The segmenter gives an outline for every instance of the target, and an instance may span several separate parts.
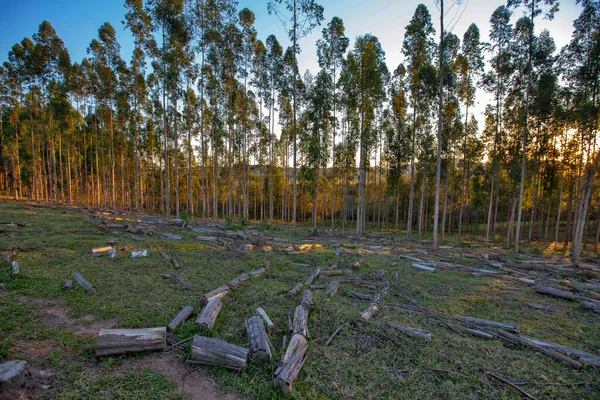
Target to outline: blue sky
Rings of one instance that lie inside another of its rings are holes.
[[[122,0],[0,0],[0,62],[7,60],[11,46],[25,37],[34,34],[43,20],[48,20],[54,27],[69,49],[73,61],[79,61],[86,56],[86,49],[102,23],[108,20],[115,28],[122,47],[122,56],[128,61],[131,55],[132,41],[129,32],[124,29],[122,23],[126,11]],[[345,22],[347,36],[351,38],[351,47],[359,34],[371,33],[378,37],[385,52],[389,69],[393,70],[402,61],[401,50],[404,30],[419,3],[424,3],[430,10],[434,23],[440,15],[432,0],[419,1],[415,0],[319,0],[325,9],[325,24],[334,16],[340,16]],[[489,19],[494,9],[506,2],[499,0],[463,0],[464,11],[452,31],[461,37],[469,25],[474,22],[479,26],[483,41],[488,39]],[[536,32],[547,28],[554,38],[559,49],[570,40],[573,20],[578,16],[580,9],[573,0],[563,0],[554,21],[536,20]],[[256,27],[260,39],[264,39],[273,32],[285,46],[287,41],[276,17],[267,14],[266,0],[240,0],[239,8],[248,7],[256,14]],[[321,27],[300,42],[302,53],[298,59],[301,73],[309,68],[315,75],[318,69],[314,43],[320,36]],[[483,111],[487,96],[481,93],[477,95],[480,104],[476,107],[476,115]],[[447,16],[447,20],[451,20],[454,14],[454,9]],[[517,10],[514,16],[515,21],[522,14]],[[483,118],[477,115],[481,125]]]

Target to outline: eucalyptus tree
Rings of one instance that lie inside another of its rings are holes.
[[[492,70],[483,75],[484,89],[493,94],[495,102],[494,130],[493,138],[491,141],[491,154],[488,147],[488,155],[491,161],[490,195],[486,231],[486,242],[488,242],[490,233],[494,200],[494,194],[496,187],[496,182],[498,166],[498,149],[501,138],[502,120],[502,109],[503,101],[506,91],[506,83],[512,73],[511,68],[511,55],[509,46],[512,35],[512,27],[510,20],[512,13],[506,6],[500,6],[493,13],[490,19],[490,33],[489,31],[490,42],[486,47],[492,56],[491,65]]]
[[[344,83],[351,103],[357,118],[356,122],[359,147],[359,171],[357,221],[357,235],[362,236],[365,228],[367,205],[366,177],[369,161],[369,153],[373,146],[376,134],[376,109],[385,100],[385,86],[386,79],[389,74],[385,62],[385,54],[378,39],[374,35],[366,34],[357,38],[353,49],[348,54],[345,66],[345,75]]]
[[[316,3],[315,0],[269,0],[268,5],[268,10],[269,14],[274,14],[278,17],[292,44],[293,64],[297,65],[296,56],[300,51],[299,41],[310,33],[315,27],[320,25],[323,19],[323,7]],[[293,149],[293,217],[293,232],[296,233],[297,171],[296,155],[297,151],[296,128],[296,122],[297,106],[296,102],[297,86],[297,72],[294,72],[292,89],[293,109],[293,129],[292,133]]]
[[[417,131],[422,123],[420,116],[427,112],[427,105],[426,85],[423,81],[428,76],[432,66],[432,54],[434,45],[432,36],[435,32],[429,11],[425,5],[419,4],[411,20],[407,25],[402,48],[402,52],[405,58],[408,77],[408,87],[410,91],[410,100],[412,111],[410,159],[410,187],[407,222],[407,236],[411,236],[413,221],[414,190],[415,182],[415,163]]]
[[[559,8],[559,4],[558,0],[508,0],[507,4],[509,8],[517,8],[522,7],[529,20],[528,28],[527,63],[526,69],[527,73],[527,80],[524,103],[522,121],[522,143],[521,176],[519,190],[519,198],[517,212],[517,216],[514,248],[517,253],[519,248],[520,229],[521,223],[524,188],[526,171],[527,149],[527,143],[529,131],[528,125],[529,113],[529,106],[532,84],[534,41],[534,34],[535,18],[543,14],[545,19],[552,20]]]
[[[256,124],[257,126],[256,151],[258,158],[258,192],[260,197],[259,201],[260,221],[263,222],[265,217],[264,192],[263,186],[264,182],[264,167],[265,155],[268,154],[267,148],[269,145],[269,123],[265,124],[265,116],[263,112],[263,106],[270,93],[267,63],[267,50],[263,41],[257,40],[254,47],[252,57],[252,64],[253,78],[250,83],[256,88],[259,106]]]
[[[336,86],[337,73],[342,67],[344,59],[344,55],[349,45],[349,40],[345,35],[345,27],[342,19],[334,16],[327,26],[322,31],[322,39],[317,40],[317,54],[320,67],[331,74],[332,84],[332,98],[333,120],[331,146],[332,144],[332,161],[335,156],[335,141],[337,125],[337,118],[336,114],[337,108],[337,84]],[[331,185],[332,189],[331,204],[331,226],[333,230],[335,226],[335,182],[336,176],[334,163],[332,163],[332,174]]]

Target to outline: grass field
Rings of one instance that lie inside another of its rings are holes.
[[[97,210],[39,206],[29,203],[5,202],[0,204],[0,248],[3,255],[15,247],[21,273],[11,280],[7,263],[0,264],[0,361],[18,358],[56,374],[49,381],[54,389],[41,397],[126,399],[202,398],[201,388],[183,387],[175,371],[196,373],[192,376],[215,382],[220,389],[212,394],[216,398],[246,398],[263,399],[284,397],[271,383],[275,365],[250,364],[239,373],[216,367],[184,367],[190,348],[170,351],[170,372],[160,371],[151,353],[94,358],[95,334],[100,327],[132,328],[166,326],[182,307],[196,304],[199,297],[241,274],[256,269],[266,261],[271,263],[265,275],[247,281],[224,297],[224,305],[212,332],[199,332],[192,317],[174,332],[180,339],[202,334],[247,347],[243,321],[255,313],[257,306],[265,308],[277,328],[270,338],[275,348],[274,360],[280,359],[288,318],[301,299],[283,294],[300,282],[304,282],[316,267],[327,270],[334,261],[348,273],[333,279],[356,278],[356,282],[342,282],[340,292],[333,297],[325,297],[322,290],[314,290],[315,307],[309,317],[310,336],[307,360],[289,399],[454,399],[521,398],[515,389],[485,376],[488,370],[516,384],[537,399],[597,399],[600,395],[600,372],[589,365],[577,370],[531,349],[499,340],[484,340],[453,331],[434,318],[396,307],[407,304],[406,296],[422,305],[449,315],[461,315],[518,324],[525,335],[600,355],[600,315],[582,308],[579,302],[543,296],[524,285],[452,269],[437,269],[433,274],[411,267],[412,262],[396,256],[403,254],[481,268],[483,253],[500,262],[517,266],[532,260],[565,261],[542,253],[543,249],[529,248],[530,254],[515,255],[498,248],[485,249],[481,242],[448,242],[454,246],[436,254],[423,254],[428,245],[396,235],[371,235],[360,241],[334,234],[308,238],[309,228],[302,228],[295,237],[286,226],[253,226],[242,231],[250,240],[237,240],[229,246],[200,242],[191,229],[159,224],[147,235],[98,230]],[[370,304],[348,295],[352,291],[373,295],[386,281],[391,285],[379,312],[369,323],[356,318]],[[427,343],[387,328],[387,321],[431,331],[432,340]],[[78,271],[97,288],[91,296],[75,283],[71,290],[63,290],[63,283]],[[91,248],[104,246],[113,236],[120,251],[117,258],[92,257]],[[257,243],[261,235],[273,248],[271,252],[239,251],[242,243]],[[163,279],[162,274],[181,274],[192,287],[186,291],[175,279]],[[349,322],[326,348],[325,344],[331,333],[344,322]],[[371,272],[382,269],[388,272],[383,281],[372,281]],[[177,270],[160,252],[176,257],[183,268]],[[134,220],[141,216],[131,213],[101,215]],[[148,249],[149,257],[131,258],[130,251]],[[184,237],[179,241],[161,238],[159,234],[169,232]],[[191,221],[191,228],[215,229],[210,224]],[[600,274],[589,272],[575,279],[598,280]],[[346,252],[340,257],[334,251],[340,243]],[[326,285],[330,279],[322,276],[315,284]],[[8,228],[7,221],[25,225]],[[547,309],[533,308],[525,303],[535,303]],[[369,282],[375,289],[359,284]],[[360,268],[350,268],[358,260]]]

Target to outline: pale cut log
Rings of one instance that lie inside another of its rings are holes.
[[[271,361],[272,357],[270,344],[263,321],[260,316],[252,316],[245,322],[247,335],[250,348],[250,356],[259,361]]]
[[[163,350],[166,346],[166,327],[160,327],[158,328],[128,329],[101,329],[98,335],[96,349],[96,356],[102,356],[151,350]]]
[[[176,258],[172,258],[172,260],[171,260],[174,267],[174,268],[178,269],[181,268],[181,267],[177,259]]]
[[[295,308],[292,324],[292,333],[294,334],[299,333],[308,338],[308,310],[302,305],[300,305]]]
[[[339,289],[340,284],[336,281],[332,281],[325,292],[325,295],[331,297],[335,295]]]
[[[506,332],[500,329],[498,331],[498,335],[504,338],[522,345],[524,345],[540,352],[550,356],[555,359],[559,361],[563,362],[575,369],[578,369],[582,367],[582,364],[577,361],[563,355],[555,351],[538,345],[531,342],[520,337]]]
[[[229,282],[228,285],[232,288],[236,288],[244,281],[250,278],[250,277],[248,274],[244,273],[234,279]]]
[[[283,392],[287,392],[291,391],[293,386],[297,379],[306,359],[307,346],[303,346],[296,351],[291,358],[281,365],[276,371],[274,375],[274,384],[280,388]]]
[[[183,288],[186,289],[190,289],[191,287],[191,285],[180,275],[176,274],[172,277],[175,279],[179,282],[180,282]]]
[[[319,276],[321,272],[321,270],[320,268],[316,268],[314,272],[306,281],[304,285],[306,286],[310,286]]]
[[[556,297],[568,300],[575,300],[575,296],[573,293],[555,288],[543,285],[535,285],[531,288],[539,293]]]
[[[262,275],[264,274],[266,270],[264,266],[255,270],[248,272],[248,275],[253,277],[257,277]]]
[[[299,349],[307,345],[307,340],[305,336],[299,333],[297,334],[293,334],[290,339],[289,343],[281,359],[281,363],[284,363],[290,359],[294,354]]]
[[[226,368],[238,371],[246,366],[249,349],[220,340],[201,336],[195,336],[193,340],[192,350],[190,359],[187,363],[218,366],[222,366]]]
[[[208,301],[214,297],[222,297],[226,295],[229,291],[231,286],[227,285],[223,285],[212,291],[208,293],[207,293],[198,300],[198,305],[201,307],[205,306],[208,302]]]
[[[114,247],[111,246],[104,246],[106,247],[101,247],[92,249],[92,254],[94,255],[98,255],[103,253],[108,252]]]
[[[210,236],[197,236],[196,239],[200,241],[209,242],[214,242],[218,239],[216,237]]]
[[[583,301],[582,304],[584,308],[590,309],[597,313],[599,313],[600,311],[600,301]]]
[[[86,292],[90,294],[95,292],[95,290],[94,286],[87,281],[79,272],[73,274],[73,278],[82,286],[83,286],[86,291]]]
[[[262,308],[257,308],[257,313],[264,321],[266,325],[266,328],[269,333],[274,333],[275,328],[274,324],[267,314],[266,311]]]
[[[518,333],[520,332],[520,326],[513,324],[507,324],[499,322],[486,320],[472,317],[458,316],[454,316],[456,319],[476,325],[481,326],[497,329],[502,329],[513,332]]]
[[[434,272],[435,270],[435,268],[429,267],[425,265],[418,263],[413,263],[412,266],[421,270],[422,270],[430,272]]]
[[[379,306],[377,304],[373,303],[365,310],[360,313],[360,317],[364,319],[364,320],[368,320],[372,318],[379,310]]]
[[[579,358],[583,363],[588,364],[595,367],[600,367],[600,356],[594,354],[571,348],[562,345],[544,341],[534,338],[523,335],[519,336],[525,340],[539,346],[559,351],[571,356],[575,356]]]
[[[10,387],[21,387],[26,380],[27,370],[28,363],[23,360],[10,360],[0,364],[0,389],[4,388],[7,389]],[[0,390],[0,395],[2,392]]]
[[[192,306],[186,306],[179,312],[169,324],[167,327],[169,331],[173,331],[180,325],[188,319],[192,314],[194,310]]]
[[[387,322],[388,326],[407,334],[407,335],[425,340],[427,342],[431,342],[431,332],[425,330],[414,328],[408,327],[390,322]]]
[[[222,306],[221,297],[212,297],[199,315],[196,321],[200,326],[206,329],[212,329],[214,325]]]
[[[314,304],[311,290],[307,289],[303,291],[301,303],[304,308],[308,311],[312,310]]]
[[[14,279],[19,275],[20,271],[20,269],[19,264],[17,260],[15,260],[11,262],[11,278]]]
[[[296,296],[302,289],[303,285],[300,283],[299,282],[296,286],[287,292],[289,296]]]

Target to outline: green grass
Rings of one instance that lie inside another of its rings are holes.
[[[16,247],[22,275],[11,281],[6,264],[1,264],[0,282],[5,284],[0,293],[0,360],[11,359],[23,343],[51,343],[51,350],[44,356],[29,355],[29,360],[57,373],[54,379],[58,398],[112,398],[145,399],[180,398],[175,381],[152,370],[128,368],[132,362],[145,354],[94,359],[94,337],[76,335],[71,329],[44,324],[42,308],[50,302],[71,311],[69,317],[82,325],[80,318],[91,314],[100,319],[118,319],[122,328],[165,326],[184,305],[195,305],[199,296],[270,260],[271,266],[264,276],[248,280],[224,298],[224,305],[213,331],[203,334],[246,346],[244,319],[254,314],[257,307],[264,307],[277,327],[271,338],[277,360],[282,354],[282,336],[287,333],[287,318],[301,299],[280,294],[306,279],[315,267],[327,268],[335,260],[344,268],[360,260],[361,268],[353,273],[369,280],[368,271],[386,269],[389,277],[399,270],[399,278],[384,300],[388,303],[406,304],[397,291],[418,301],[420,305],[445,312],[520,324],[525,334],[600,355],[600,317],[572,302],[544,297],[524,287],[485,277],[475,277],[463,272],[439,270],[431,274],[410,267],[410,261],[397,261],[374,254],[357,254],[356,250],[379,243],[376,238],[359,245],[343,237],[316,237],[315,243],[342,243],[351,252],[340,259],[330,246],[293,254],[280,249],[307,236],[312,228],[301,226],[297,235],[292,235],[288,227],[277,225],[257,229],[266,237],[282,237],[290,243],[276,243],[272,252],[238,252],[240,242],[231,249],[195,241],[197,234],[171,227],[157,228],[157,232],[171,232],[185,237],[180,243],[142,234],[145,242],[134,241],[129,233],[117,235],[117,247],[135,246],[135,250],[149,249],[149,257],[132,259],[129,250],[120,252],[116,259],[90,256],[91,248],[105,245],[113,233],[100,233],[97,228],[99,219],[90,219],[76,208],[34,207],[29,203],[0,202],[0,220],[26,224],[21,228],[3,228],[13,237],[0,236],[0,249]],[[343,294],[347,289],[370,294],[373,290],[345,283],[336,297],[326,298],[322,291],[314,291],[315,307],[309,316],[309,356],[289,399],[398,399],[441,399],[520,398],[516,390],[485,378],[484,371],[491,371],[511,381],[538,398],[567,399],[596,399],[600,388],[600,372],[590,367],[577,371],[535,351],[496,340],[486,341],[456,333],[424,316],[384,305],[372,322],[354,322],[344,328],[328,348],[324,344],[336,327],[347,321],[353,321],[368,304]],[[239,374],[216,366],[201,368],[226,392],[257,399],[281,397],[270,380],[275,366],[250,363]],[[387,321],[431,330],[432,341],[426,344],[385,328]],[[89,296],[76,284],[70,292],[62,290],[63,282],[77,271],[96,286],[97,294]],[[466,253],[484,250],[482,238],[470,235],[461,245],[469,249],[447,250]],[[199,333],[192,317],[174,333],[183,339]],[[178,282],[161,278],[166,273],[183,275],[193,288],[184,291]],[[525,306],[526,301],[555,306],[553,316]],[[406,242],[398,236],[396,245],[382,245],[410,250],[420,246],[417,240]],[[177,270],[160,255],[161,250],[177,258],[183,269]],[[450,258],[458,263],[475,265],[473,260],[462,257]],[[540,257],[540,250],[531,245],[526,250]],[[446,242],[459,246],[458,240],[450,237]],[[328,283],[322,277],[316,284]],[[587,381],[588,385],[571,385]]]

